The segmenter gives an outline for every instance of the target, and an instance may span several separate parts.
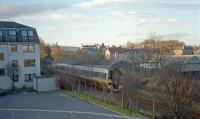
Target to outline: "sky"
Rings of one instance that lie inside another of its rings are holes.
[[[57,42],[59,45],[72,46],[79,46],[82,44],[92,44],[96,43],[100,44],[103,43],[107,45],[122,45],[127,43],[127,41],[135,42],[139,42],[151,36],[151,34],[156,34],[162,40],[174,39],[182,41],[189,45],[200,45],[200,0],[0,0],[0,20],[5,21],[15,21],[36,28],[40,38],[49,43],[53,43]]]

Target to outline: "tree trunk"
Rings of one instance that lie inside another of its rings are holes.
[[[124,108],[124,90],[122,90],[121,101],[121,107]]]
[[[131,97],[129,100],[129,112],[131,112],[132,102]]]
[[[86,89],[87,85],[85,80],[84,82],[85,85],[84,90],[86,94]]]
[[[155,99],[153,97],[153,119],[155,119]]]
[[[138,113],[138,106],[139,100],[138,102],[138,97],[137,95],[136,107],[136,113]]]
[[[72,79],[72,91],[74,91],[74,79]]]
[[[91,95],[92,93],[92,83],[90,89]]]
[[[96,85],[95,83],[94,94],[93,92],[95,98],[96,94],[95,96],[96,92]]]
[[[78,90],[78,94],[80,91],[80,78],[79,81]]]
[[[15,77],[14,73],[11,78],[12,84],[11,83],[12,87],[13,92],[15,89],[14,83]]]

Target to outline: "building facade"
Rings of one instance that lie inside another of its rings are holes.
[[[36,29],[31,27],[14,22],[0,21],[0,88],[3,89],[7,89],[11,88],[12,84],[12,79],[9,77],[8,72],[9,72],[8,67],[9,64],[17,66],[18,72],[16,77],[14,81],[14,85],[16,88],[29,87],[33,87],[33,78],[36,76],[40,76],[40,44]]]

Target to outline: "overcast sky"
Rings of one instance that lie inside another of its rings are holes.
[[[31,26],[36,28],[40,37],[47,42],[52,43],[58,42],[59,45],[76,46],[80,46],[80,44],[104,43],[108,45],[115,45],[126,44],[127,41],[138,42],[148,37],[150,33],[155,33],[165,39],[176,39],[183,41],[187,44],[192,45],[200,44],[200,0],[53,0],[0,0],[0,20],[5,20],[14,21]]]

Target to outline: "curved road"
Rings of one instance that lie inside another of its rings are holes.
[[[94,105],[85,102],[59,92],[55,92],[56,93],[19,93],[0,97],[0,109],[29,109],[52,110],[73,111],[82,112],[86,112],[99,113],[106,114],[117,115],[116,113],[109,111]],[[110,119],[108,118],[115,119],[123,119],[121,118],[113,117],[109,116],[89,114],[76,113],[56,112],[49,112],[44,111],[40,112],[34,111],[21,111],[16,110],[12,111],[0,111],[0,119]]]

